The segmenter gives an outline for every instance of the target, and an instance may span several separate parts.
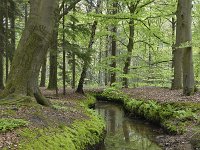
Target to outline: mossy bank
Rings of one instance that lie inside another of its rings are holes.
[[[45,150],[43,149],[70,150],[95,149],[96,146],[103,141],[104,135],[104,123],[103,119],[98,116],[93,110],[88,109],[88,106],[93,104],[95,99],[88,95],[84,100],[68,100],[64,99],[56,100],[52,100],[53,106],[52,108],[44,107],[37,104],[33,102],[26,103],[10,104],[4,104],[0,105],[0,109],[1,113],[0,118],[0,140],[0,149],[26,149]]]
[[[109,88],[100,93],[96,94],[97,99],[105,101],[108,101],[122,104],[124,108],[127,113],[127,115],[140,117],[149,121],[153,123],[161,126],[167,133],[179,135],[184,134],[188,132],[192,132],[192,135],[190,139],[188,137],[188,139],[198,143],[199,136],[198,138],[193,138],[198,135],[199,135],[200,131],[200,115],[199,117],[200,111],[200,104],[198,103],[186,102],[170,102],[160,103],[154,100],[147,100],[135,99],[118,90],[114,88]]]

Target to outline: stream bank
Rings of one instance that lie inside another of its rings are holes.
[[[198,149],[200,148],[199,143],[200,143],[199,139],[200,127],[200,119],[199,117],[200,107],[199,103],[180,103],[178,102],[160,103],[154,100],[141,100],[135,99],[122,92],[119,90],[112,88],[108,88],[101,93],[96,95],[97,99],[102,101],[102,100],[121,104],[123,107],[127,115],[131,117],[138,117],[147,120],[152,123],[160,126],[166,132],[156,137],[156,140],[163,149],[174,149],[187,150]]]
[[[50,96],[53,107],[51,108],[42,106],[37,104],[33,101],[27,103],[23,102],[13,103],[9,101],[6,103],[0,103],[0,149],[6,150],[7,149],[25,149],[29,150],[33,149],[38,150],[42,150],[46,149],[53,150],[53,149],[60,150],[86,150],[84,149],[90,150],[99,149],[99,147],[103,141],[105,133],[104,128],[105,128],[103,119],[98,116],[93,110],[88,109],[88,107],[95,102],[95,99],[89,95],[85,97],[74,93],[70,93],[69,96],[73,97],[73,99],[64,98],[60,96],[61,97],[55,97]]]

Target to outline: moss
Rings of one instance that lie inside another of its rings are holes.
[[[21,119],[17,119],[7,118],[4,118],[0,119],[0,132],[5,132],[9,130],[9,131],[14,129],[18,127],[25,126],[27,126],[29,122]]]
[[[126,111],[130,113],[144,118],[150,121],[158,124],[164,128],[167,132],[181,134],[185,132],[188,125],[187,121],[188,122],[193,121],[199,122],[199,118],[197,114],[199,111],[200,105],[196,105],[196,103],[167,103],[161,104],[153,100],[138,100],[131,98],[127,95],[116,89],[110,88],[105,90],[102,94],[98,95],[97,96],[98,99],[121,103],[123,104]]]
[[[102,135],[104,128],[104,123],[95,113],[90,110],[87,110],[87,114],[89,115],[90,119],[88,120],[80,121],[76,121],[69,127],[62,125],[57,128],[49,128],[37,129],[37,128],[33,130],[28,129],[21,131],[20,130],[20,134],[23,138],[19,146],[19,149],[36,149],[38,150],[49,149],[63,150],[61,149],[71,150],[84,149],[89,145],[94,145],[102,140]]]

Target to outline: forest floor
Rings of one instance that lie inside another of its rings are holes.
[[[164,103],[168,102],[177,103],[200,103],[200,92],[196,92],[195,95],[191,96],[183,96],[182,91],[183,90],[171,90],[167,88],[153,87],[142,87],[138,88],[134,88],[124,89],[122,91],[129,95],[131,97],[136,99],[151,100],[155,100],[160,103]],[[200,138],[200,130],[199,132],[200,124],[196,133],[194,130],[190,129],[195,125],[190,125],[187,130],[187,132],[182,135],[173,135],[162,133],[161,132],[161,136],[156,137],[156,141],[161,145],[167,150],[190,150],[191,148],[189,143],[194,142],[191,140],[196,138],[195,135],[198,138]],[[199,143],[200,141],[200,139],[196,139],[198,140]],[[200,149],[200,148],[197,148],[197,150]],[[200,117],[200,112],[199,115]]]
[[[85,96],[75,93],[74,90],[68,89],[66,91],[66,95],[62,95],[62,90],[60,90],[57,96],[55,91],[46,90],[45,88],[41,88],[43,94],[48,98],[54,103],[61,103],[70,110],[66,111],[56,111],[46,107],[41,107],[41,111],[44,112],[44,116],[46,116],[52,120],[52,124],[56,125],[58,120],[68,125],[72,124],[76,120],[84,120],[89,118],[82,109],[77,109],[77,105],[79,105],[79,102],[86,100]],[[170,90],[166,88],[150,87],[142,87],[140,88],[135,88],[123,89],[122,91],[129,95],[133,98],[137,99],[150,100],[155,100],[161,103],[170,102],[191,102],[200,103],[200,92],[198,92],[193,96],[183,96],[181,90]],[[182,135],[173,135],[167,134],[160,130],[160,136],[156,137],[156,141],[167,150],[189,150],[190,144],[189,146],[190,141],[195,134],[192,130],[190,130]],[[28,107],[23,107],[17,108],[14,106],[5,107],[0,105],[0,118],[10,117],[21,118],[31,121],[32,125],[30,128],[34,127],[39,125],[39,127],[43,126],[47,126],[47,122],[36,115],[35,108],[33,107],[26,109]],[[0,148],[5,147],[15,149],[13,146],[17,148],[20,138],[19,134],[13,130],[8,132],[2,133],[0,131]],[[103,89],[87,89],[86,92],[99,92],[103,91]],[[5,114],[6,110],[11,114]],[[15,112],[14,116],[11,115]]]
[[[49,107],[44,107],[40,105],[37,104],[33,106],[21,105],[20,106],[16,105],[0,105],[0,118],[21,119],[29,121],[29,125],[26,127],[21,127],[14,130],[13,129],[9,131],[3,132],[1,132],[1,121],[0,124],[0,150],[3,148],[10,149],[17,149],[20,144],[21,140],[23,140],[20,133],[25,129],[25,128],[30,130],[28,131],[36,132],[37,135],[37,128],[39,129],[57,127],[59,128],[60,125],[66,125],[67,127],[71,126],[74,122],[79,121],[90,120],[90,118],[86,112],[85,108],[81,105],[84,100],[86,104],[87,98],[87,97],[76,93],[72,90],[67,90],[67,92],[65,96],[61,93],[61,89],[58,95],[55,94],[55,91],[52,91],[41,88],[43,94],[48,98],[49,98],[54,105],[58,106],[58,109],[53,109]],[[65,109],[60,109],[60,108],[64,108]]]
[[[199,102],[200,104],[200,92],[196,92],[195,95],[191,96],[183,96],[182,91],[183,90],[171,90],[167,88],[153,87],[141,87],[139,88],[129,88],[123,89],[123,93],[124,92],[134,98],[138,99],[151,100],[155,100],[162,103],[167,102]]]

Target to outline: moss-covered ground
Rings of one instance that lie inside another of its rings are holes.
[[[53,103],[53,107],[44,107],[33,102],[24,103],[26,102],[4,103],[0,104],[0,149],[11,149],[42,150],[46,149],[51,150],[51,149],[62,150],[80,150],[93,147],[94,146],[103,140],[104,126],[105,128],[104,121],[97,114],[88,108],[88,107],[93,105],[95,101],[94,97],[88,95],[84,96],[76,95],[75,93],[71,93],[70,97],[55,97],[50,101]]]

